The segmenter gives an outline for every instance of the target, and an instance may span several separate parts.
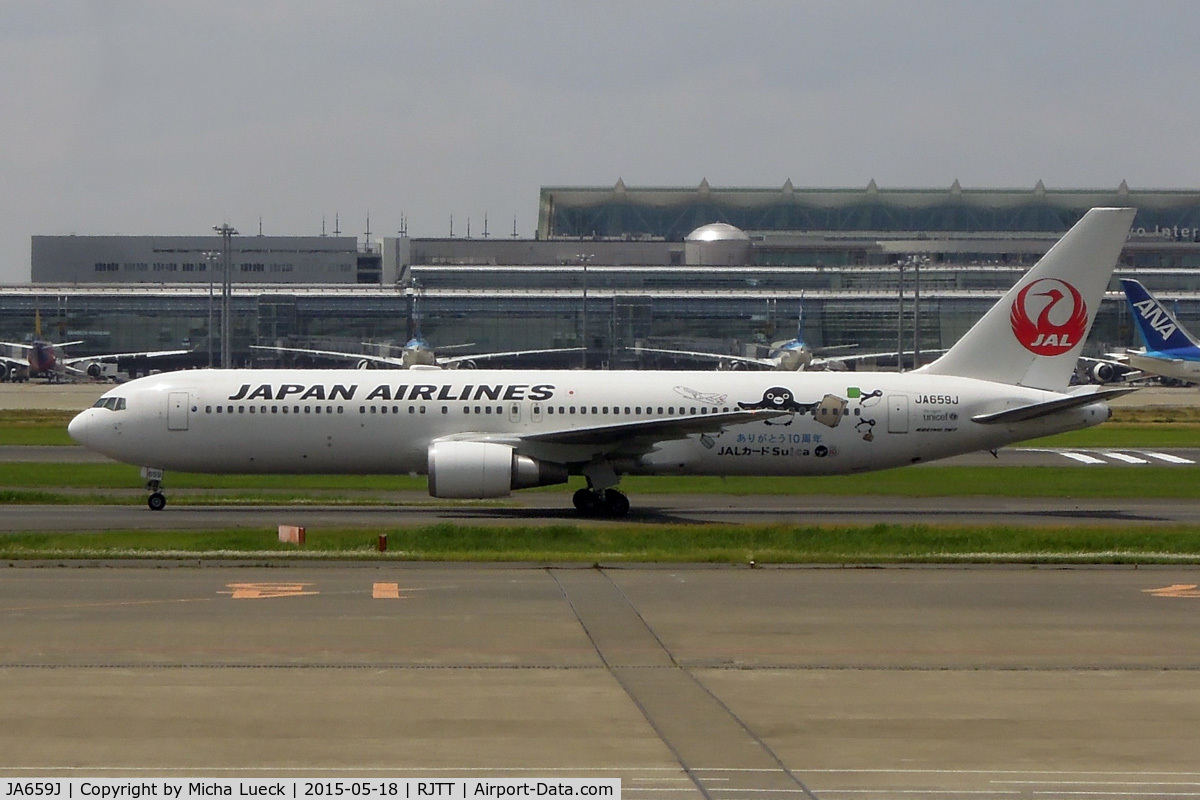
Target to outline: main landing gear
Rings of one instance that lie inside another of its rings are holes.
[[[631,507],[628,498],[621,492],[615,489],[596,490],[591,488],[581,488],[573,495],[573,501],[576,509],[581,515],[591,517],[624,517]]]
[[[161,469],[142,467],[142,476],[146,481],[146,487],[150,494],[147,500],[148,507],[153,511],[161,511],[166,505],[166,499],[164,494],[160,491],[163,476],[163,472]]]
[[[582,471],[588,482],[588,486],[577,491],[573,497],[574,506],[582,516],[597,517],[624,517],[630,509],[630,504],[626,495],[614,488],[620,480],[610,462],[598,461],[587,465]]]

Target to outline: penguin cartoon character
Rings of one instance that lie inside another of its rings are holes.
[[[756,403],[738,402],[739,407],[745,410],[762,410],[789,411],[801,414],[810,413],[819,406],[821,402],[803,403],[798,402],[790,390],[785,387],[772,387],[765,391],[761,400]],[[793,419],[789,418],[783,425],[790,425]],[[765,424],[773,424],[770,420],[766,420]]]

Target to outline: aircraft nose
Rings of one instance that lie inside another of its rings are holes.
[[[87,446],[91,427],[90,423],[90,419],[92,415],[90,408],[75,416],[68,424],[68,433],[70,437],[81,445]]]

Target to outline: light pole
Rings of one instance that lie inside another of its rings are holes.
[[[913,316],[914,320],[913,327],[913,359],[914,369],[920,368],[920,267],[925,258],[913,256],[912,262],[914,279],[913,302]]]
[[[903,372],[903,325],[904,303],[904,272],[905,262],[902,260],[897,262],[899,279],[898,300],[898,331],[897,362],[898,372]]]
[[[231,303],[231,237],[239,232],[227,223],[212,228],[222,236],[224,263],[224,269],[222,289],[221,359],[221,367],[225,369],[232,368],[232,353],[231,340],[232,336]]]
[[[209,283],[208,291],[207,324],[207,364],[208,368],[213,368],[213,314],[214,284],[213,275],[215,264],[220,255],[217,251],[207,251],[203,254],[206,260]]]
[[[578,254],[577,258],[582,265],[582,309],[581,332],[582,343],[583,347],[581,355],[581,367],[587,370],[587,353],[588,349],[587,330],[587,316],[588,280],[587,267],[588,261],[594,258],[594,254]]]

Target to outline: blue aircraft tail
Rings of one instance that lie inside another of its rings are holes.
[[[1139,281],[1123,278],[1120,282],[1124,291],[1143,346],[1149,352],[1194,351],[1198,350],[1198,343],[1175,318]]]

